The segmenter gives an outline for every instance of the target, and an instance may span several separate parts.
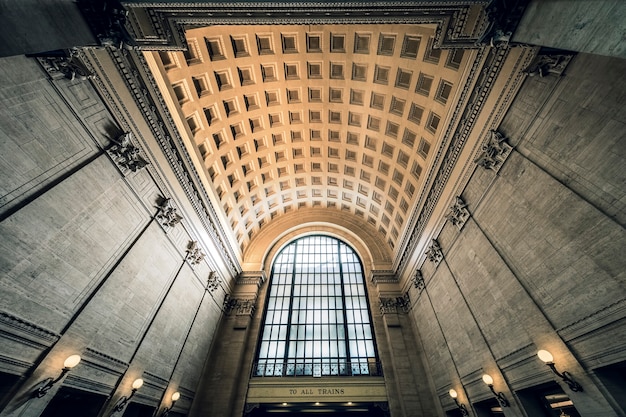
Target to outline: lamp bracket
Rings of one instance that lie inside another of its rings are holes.
[[[561,373],[557,371],[555,364],[551,362],[546,363],[551,370],[565,382],[572,391],[577,392],[583,392],[583,387],[576,381],[574,379],[569,372],[565,371]]]

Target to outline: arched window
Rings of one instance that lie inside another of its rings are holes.
[[[362,267],[358,257],[352,248],[337,239],[325,236],[308,236],[296,240],[281,250],[273,264],[264,323],[253,376],[293,376],[306,375],[310,376],[343,375],[380,375],[368,305]]]

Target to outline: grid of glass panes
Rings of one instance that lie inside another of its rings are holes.
[[[265,320],[258,356],[258,363],[255,372],[256,376],[280,376],[365,375],[373,373],[371,367],[377,361],[360,260],[351,248],[339,240],[324,236],[309,236],[293,242],[282,250],[274,262]]]

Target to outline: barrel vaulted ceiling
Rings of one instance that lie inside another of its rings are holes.
[[[424,180],[440,144],[440,135],[455,102],[455,95],[465,81],[463,76],[470,57],[460,49],[433,49],[434,26],[407,24],[313,25],[211,26],[187,30],[188,51],[150,52],[159,62],[168,86],[162,93],[168,95],[193,146],[189,153],[200,158],[214,195],[240,248],[243,252],[252,238],[277,217],[307,207],[319,207],[351,213],[368,223],[393,252],[406,230],[409,216],[424,186]]]

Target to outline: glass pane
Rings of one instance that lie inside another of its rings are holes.
[[[306,236],[285,246],[276,258],[271,279],[265,321],[258,352],[258,363],[255,374],[259,376],[333,375],[368,374],[368,357],[376,361],[376,356],[361,265],[357,255],[348,245],[328,236]],[[347,360],[348,351],[351,359]]]

